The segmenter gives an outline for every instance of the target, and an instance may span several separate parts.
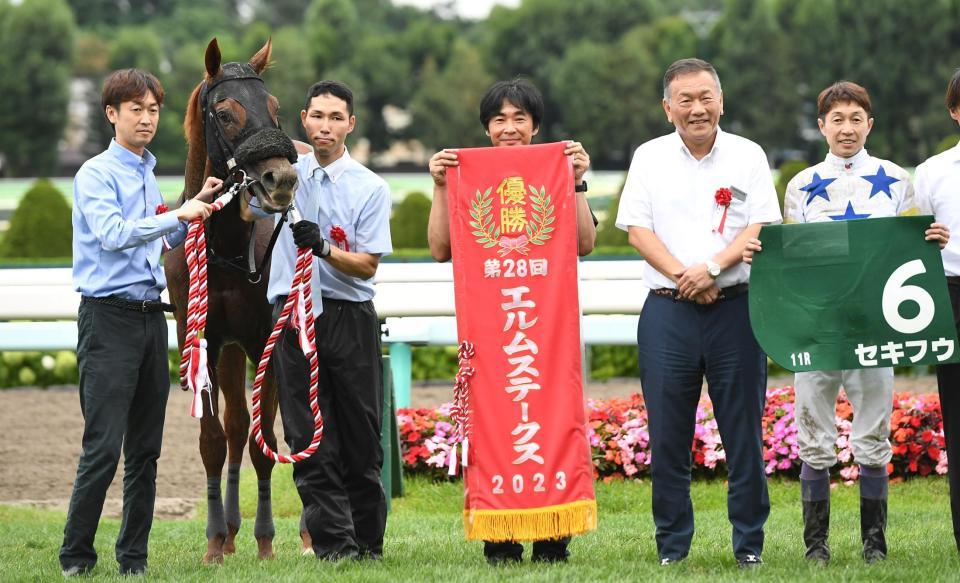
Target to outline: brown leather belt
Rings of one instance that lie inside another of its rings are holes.
[[[721,289],[717,301],[730,300],[748,292],[749,283],[741,283]],[[650,290],[650,293],[657,296],[668,297],[676,301],[695,302],[695,300],[683,298],[679,297],[677,289],[671,288],[657,288]]]

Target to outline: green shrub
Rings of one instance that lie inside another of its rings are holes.
[[[411,192],[404,199],[394,210],[390,223],[392,241],[394,248],[424,248],[428,247],[427,236],[427,228],[431,204],[430,199],[424,194],[420,192]]]
[[[779,169],[779,175],[776,184],[776,189],[781,210],[783,209],[785,193],[789,181],[800,172],[810,166],[805,161],[795,160],[788,160],[783,162]]]
[[[613,247],[618,247],[629,246],[629,244],[627,232],[616,227],[616,219],[619,207],[619,202],[623,187],[622,183],[615,196],[612,197],[608,205],[606,215],[598,226],[596,242],[596,246]]]
[[[624,346],[602,345],[590,345],[588,349],[588,360],[590,367],[590,374],[588,380],[595,380],[600,381],[612,378],[635,378],[639,376],[638,355],[638,349],[637,345]]]
[[[9,228],[0,245],[0,257],[22,257],[45,258],[70,256],[72,252],[72,237],[71,210],[62,193],[47,179],[41,178],[25,193],[11,219]]]
[[[953,134],[946,137],[937,144],[934,154],[938,154],[943,152],[952,148],[958,144],[958,139],[957,135]]]
[[[46,352],[32,351],[14,352],[0,352],[0,388],[17,387],[45,386],[64,384],[76,384],[78,380],[77,362],[75,353],[71,351]]]

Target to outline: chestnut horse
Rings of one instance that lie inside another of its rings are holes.
[[[293,201],[297,178],[291,163],[297,159],[293,144],[278,127],[278,102],[267,90],[260,76],[269,63],[271,44],[270,40],[246,63],[222,63],[216,38],[206,48],[204,81],[192,92],[183,125],[188,146],[183,198],[194,197],[209,174],[225,179],[225,190],[230,183],[242,181],[243,187],[231,203],[212,216],[205,225],[208,250],[208,288],[209,306],[206,333],[212,390],[203,399],[204,416],[200,420],[200,451],[207,477],[208,511],[206,533],[208,541],[204,563],[217,563],[235,550],[235,536],[240,526],[239,495],[239,470],[245,443],[249,443],[250,458],[259,480],[259,495],[254,530],[260,558],[272,558],[274,529],[270,500],[270,479],[274,463],[263,455],[249,431],[250,421],[245,392],[246,361],[258,362],[272,327],[271,307],[266,300],[269,248],[274,222],[271,218],[256,221],[248,207],[257,205],[270,212],[284,211]],[[176,306],[178,340],[182,350],[185,336],[189,278],[182,246],[166,255],[165,266],[171,300]],[[273,428],[277,409],[276,388],[272,374],[267,374],[261,394],[263,439],[276,451],[277,443]],[[229,460],[226,494],[221,498],[221,482],[224,463]],[[218,394],[222,393],[225,408],[221,425]]]

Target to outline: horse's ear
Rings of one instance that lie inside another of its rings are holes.
[[[213,78],[220,74],[221,70],[221,62],[222,58],[217,39],[214,37],[208,44],[205,55],[205,65],[208,78]]]
[[[254,70],[258,75],[262,74],[269,64],[272,47],[272,38],[268,38],[268,39],[264,46],[254,55],[250,59],[249,63]]]

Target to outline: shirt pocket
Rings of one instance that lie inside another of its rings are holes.
[[[747,202],[734,198],[731,202],[727,209],[727,214],[726,225],[732,229],[743,229],[749,224],[749,206]]]

